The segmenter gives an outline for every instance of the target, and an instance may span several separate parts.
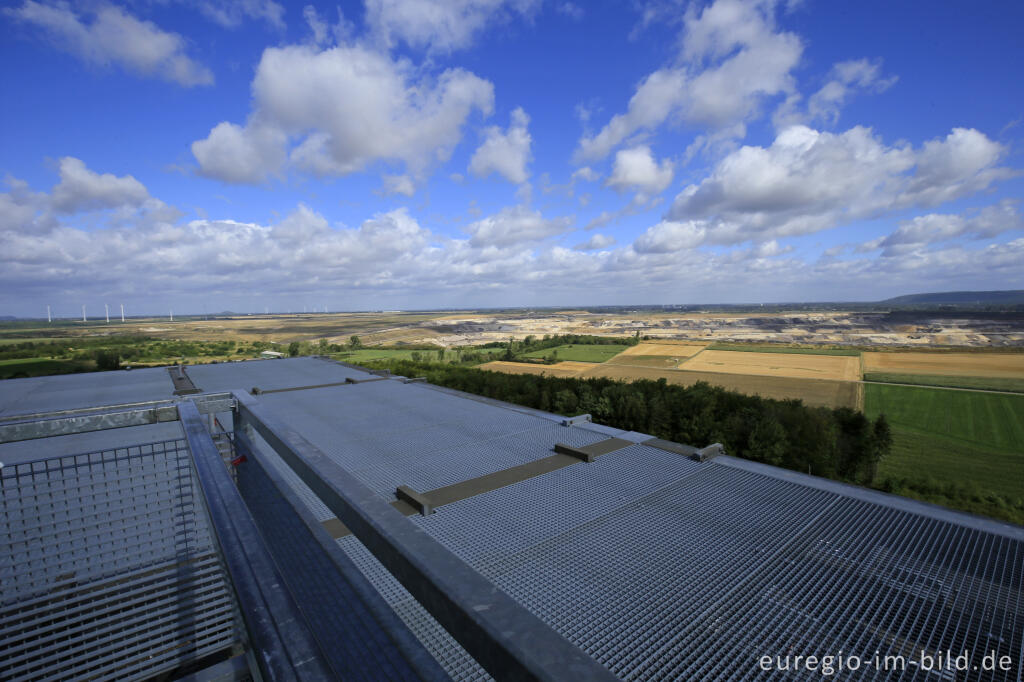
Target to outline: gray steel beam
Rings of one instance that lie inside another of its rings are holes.
[[[178,410],[221,553],[229,573],[256,662],[264,680],[317,680],[336,679],[287,589],[250,513],[229,475],[196,405],[191,400],[178,404]]]
[[[177,402],[172,401],[156,402],[98,408],[39,414],[0,423],[0,444],[34,439],[174,421],[178,420]],[[196,404],[200,414],[212,414],[230,411],[235,403],[229,394],[216,394],[197,400]]]
[[[424,607],[491,675],[500,680],[611,680],[616,678],[604,667],[566,639],[409,520],[252,397],[237,391],[236,431],[251,426]]]

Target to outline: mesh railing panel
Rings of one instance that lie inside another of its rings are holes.
[[[175,440],[80,455],[59,457],[6,466],[0,470],[0,581],[3,590],[0,599],[0,679],[37,680],[60,679],[146,679],[233,646],[236,639],[233,605],[230,589],[211,536],[185,441]]]

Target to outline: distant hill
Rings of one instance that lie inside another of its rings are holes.
[[[884,304],[903,305],[1015,305],[1024,304],[1024,290],[1008,290],[1004,291],[959,291],[913,294],[895,297],[879,302]]]

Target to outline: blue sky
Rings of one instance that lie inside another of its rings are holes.
[[[1022,4],[744,1],[386,0],[304,5],[261,0],[51,3],[25,0],[2,4],[0,143],[0,314],[42,316],[47,305],[66,316],[125,303],[130,312],[399,309],[442,307],[867,300],[920,291],[1024,288],[1024,222],[1021,217],[1024,123]]]

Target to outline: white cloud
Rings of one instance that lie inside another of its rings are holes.
[[[683,222],[663,221],[650,228],[637,238],[633,245],[634,250],[639,253],[672,253],[687,249],[692,249],[700,245],[705,241],[707,229],[703,221],[689,221]]]
[[[372,32],[383,44],[390,46],[400,41],[412,47],[445,52],[468,47],[479,33],[492,23],[509,20],[516,15],[531,17],[540,0],[365,0],[366,22]]]
[[[327,22],[320,17],[315,7],[311,5],[306,5],[303,9],[303,17],[311,31],[314,44],[321,45],[327,42],[329,26]]]
[[[0,262],[0,307],[38,314],[38,302],[123,300],[152,306],[154,298],[165,294],[175,306],[250,305],[256,300],[315,296],[317,301],[375,307],[386,301],[407,305],[571,304],[594,299],[622,302],[665,297],[683,301],[734,300],[794,300],[813,290],[819,299],[882,298],[902,292],[947,286],[952,272],[964,288],[1007,288],[1024,283],[1024,238],[978,247],[918,248],[884,257],[824,258],[807,263],[773,240],[761,240],[745,249],[699,249],[706,226],[700,221],[664,222],[651,228],[633,244],[611,248],[610,238],[594,238],[573,248],[549,240],[567,230],[569,219],[548,220],[521,206],[476,223],[468,239],[453,239],[424,228],[405,208],[379,213],[351,228],[334,224],[310,206],[301,204],[284,218],[271,224],[205,219],[185,222],[146,220],[71,227],[49,211],[50,196],[8,178],[9,192],[0,194],[0,227],[6,228]],[[992,228],[1012,205],[998,204],[982,219],[984,211],[964,215],[980,234]],[[52,222],[42,230],[38,219],[46,218]]]
[[[138,207],[150,198],[147,189],[131,175],[120,177],[108,173],[102,174],[89,170],[81,160],[71,157],[63,157],[59,163],[60,183],[53,188],[51,199],[53,207],[58,211],[64,213],[72,213],[125,206]]]
[[[676,198],[666,217],[672,221],[707,220],[709,242],[732,243],[809,233],[915,206],[932,206],[981,191],[1000,179],[1013,175],[1013,171],[995,165],[1006,150],[976,130],[954,129],[946,138],[927,141],[919,151],[905,145],[888,147],[867,128],[856,127],[840,134],[819,132],[803,126],[794,126],[781,132],[769,148],[746,146],[723,158],[704,181],[687,187]]]
[[[469,244],[476,247],[490,246],[503,247],[522,243],[539,241],[565,233],[573,223],[573,218],[569,217],[546,219],[538,211],[529,209],[524,206],[507,207],[500,212],[477,221],[467,226],[466,231],[470,236]]]
[[[838,121],[841,109],[848,99],[858,91],[874,93],[883,92],[894,85],[899,78],[895,76],[885,77],[881,76],[881,60],[858,59],[836,63],[831,70],[828,82],[808,99],[806,117],[795,111],[794,100],[787,100],[777,113],[774,120],[776,126],[781,128],[790,124],[816,120],[832,126]]]
[[[935,244],[962,237],[977,239],[990,239],[1006,232],[1024,229],[1024,221],[1018,211],[1018,201],[1006,199],[996,204],[965,214],[926,214],[901,222],[897,230],[888,236],[862,245],[864,251],[884,248],[883,255],[905,253]]]
[[[383,178],[385,189],[384,194],[389,195],[400,194],[409,197],[415,195],[415,184],[412,178],[407,175],[384,175]]]
[[[575,182],[580,181],[593,182],[599,179],[600,175],[588,166],[584,166],[574,171],[571,176],[571,183],[575,184]]]
[[[28,0],[19,8],[5,10],[14,18],[42,29],[58,48],[76,55],[88,63],[104,66],[115,64],[142,75],[159,77],[187,87],[213,84],[214,77],[211,71],[185,54],[186,43],[180,35],[164,31],[151,22],[140,20],[112,5],[103,5],[96,10],[91,23],[82,19],[67,5],[48,6]]]
[[[198,163],[200,174],[236,184],[256,184],[265,180],[268,175],[280,173],[285,163],[287,137],[285,133],[273,126],[260,124],[257,120],[244,127],[228,122],[222,122],[213,128],[207,138],[193,142],[191,149]]]
[[[614,237],[598,233],[594,235],[587,241],[576,244],[573,249],[577,251],[590,251],[604,249],[614,245],[617,241]]]
[[[790,74],[802,55],[802,43],[794,34],[776,31],[774,23],[774,2],[759,2],[755,0],[718,0],[698,14],[693,8],[685,15],[680,63],[657,70],[641,80],[624,114],[617,114],[595,135],[581,137],[575,157],[578,162],[601,159],[636,133],[651,132],[675,115],[689,124],[704,126],[721,135],[742,137],[745,133],[745,122],[757,114],[762,101],[767,97],[794,91],[794,83]]]
[[[557,11],[561,14],[566,16],[576,21],[580,20],[584,17],[585,13],[582,7],[575,3],[566,1],[558,4],[557,7]]]
[[[203,14],[213,21],[227,28],[234,28],[238,26],[246,19],[262,20],[274,28],[285,29],[284,14],[284,7],[273,0],[199,0],[198,5]]]
[[[447,160],[461,137],[463,125],[474,110],[489,115],[493,106],[493,84],[461,69],[447,69],[436,80],[420,75],[407,61],[398,61],[360,46],[339,46],[321,50],[308,45],[265,49],[252,84],[254,108],[245,126],[224,122],[215,127],[207,138],[193,143],[193,152],[199,162],[201,173],[230,182],[254,183],[280,171],[286,154],[295,167],[322,176],[344,175],[361,170],[376,161],[402,161],[411,175],[418,176],[435,162]]]
[[[668,187],[673,178],[673,163],[667,159],[663,160],[660,164],[653,158],[650,147],[644,145],[628,149],[620,150],[616,153],[613,171],[611,176],[605,184],[620,191],[631,189],[639,190],[649,195],[659,193]]]
[[[528,131],[529,117],[522,108],[517,108],[511,114],[510,125],[505,132],[496,126],[486,128],[484,141],[472,156],[468,170],[478,177],[486,177],[494,171],[510,182],[518,184],[525,183],[529,176],[527,166],[531,159],[531,145],[532,139]]]

